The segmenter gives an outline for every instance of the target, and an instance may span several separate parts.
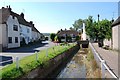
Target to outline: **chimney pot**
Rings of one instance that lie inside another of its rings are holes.
[[[23,19],[24,19],[24,13],[22,13],[20,14]]]
[[[30,24],[33,24],[33,21],[30,21]]]
[[[4,9],[4,7],[1,8]]]

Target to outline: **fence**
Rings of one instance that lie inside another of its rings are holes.
[[[11,56],[11,60],[10,57],[8,60],[4,60],[1,55],[0,60],[0,66],[2,66],[0,69],[4,68],[2,67],[8,64],[12,64],[14,60],[15,63],[16,61],[16,68],[18,69],[20,64],[19,63],[20,58],[17,56],[16,56],[13,60]],[[38,60],[38,52],[35,52],[36,56],[35,57],[37,62]],[[46,48],[46,53],[47,54],[48,54],[47,51],[48,52]],[[6,57],[7,57],[7,56],[6,55]]]
[[[13,60],[12,58],[8,60],[6,60],[4,61],[1,57],[0,60],[1,58],[0,62],[0,66],[2,66],[13,63],[13,61],[16,62],[16,68],[18,69],[20,64],[19,63],[20,57],[16,56]],[[38,52],[36,50],[35,54],[35,58],[37,62],[39,57],[38,56]],[[46,57],[48,57],[48,49],[46,49]],[[60,45],[54,45],[57,46],[59,47],[60,50]],[[61,46],[65,48],[67,46],[63,46],[63,45]],[[72,44],[75,46],[77,43]],[[53,51],[55,51],[54,47],[53,49],[52,47]],[[0,69],[2,69],[1,67]]]
[[[117,80],[119,79],[115,74],[109,67],[106,63],[105,60],[104,61],[96,51],[91,43],[90,42],[90,46],[94,55],[94,57],[98,65],[101,69],[101,72],[102,78],[107,78],[105,77],[109,75],[110,76],[112,77],[110,78],[115,78]]]

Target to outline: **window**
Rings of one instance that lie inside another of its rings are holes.
[[[27,27],[27,33],[29,33],[29,29]]]
[[[13,25],[13,29],[14,31],[18,31],[18,26],[17,25]]]
[[[15,43],[18,43],[18,37],[15,37]]]
[[[8,37],[8,43],[12,43],[12,37]]]

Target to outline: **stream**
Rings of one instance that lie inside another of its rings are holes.
[[[80,54],[83,52],[85,52],[80,50],[74,55],[74,57],[70,60],[72,61],[68,62],[65,68],[61,70],[62,71],[58,74],[57,78],[59,79],[60,78],[86,78],[86,69],[83,59],[85,56],[85,54]]]

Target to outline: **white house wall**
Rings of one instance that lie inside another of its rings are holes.
[[[36,41],[40,39],[39,37],[41,36],[37,33],[39,32],[33,31],[32,32],[32,41]]]
[[[31,43],[32,37],[31,27],[20,24],[20,37],[22,37],[26,40],[25,41],[27,45],[30,41]],[[27,30],[28,28],[29,32]]]
[[[113,49],[118,50],[118,25],[113,27],[112,28],[112,33],[113,45]],[[119,24],[119,26],[120,26],[120,25]],[[120,28],[119,29],[120,31]],[[119,40],[120,40],[120,39],[119,38]]]
[[[120,54],[120,24],[118,27],[118,48]]]
[[[7,31],[6,24],[0,24],[0,44],[2,44],[2,47],[5,48],[7,47]]]
[[[15,16],[14,19],[12,19],[14,18],[10,15],[7,21],[8,29],[8,37],[12,37],[12,43],[8,43],[8,48],[11,48],[20,47],[20,36],[19,25],[18,20]],[[13,25],[17,25],[18,27],[18,31],[14,31],[13,29]],[[18,37],[18,43],[15,43],[15,37]]]

